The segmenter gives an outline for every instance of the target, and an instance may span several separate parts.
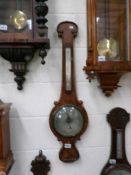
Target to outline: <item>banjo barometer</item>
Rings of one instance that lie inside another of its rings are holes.
[[[79,153],[76,147],[75,146],[75,142],[80,139],[81,134],[82,135],[86,128],[88,123],[88,119],[87,114],[83,106],[82,105],[82,101],[79,101],[77,98],[75,83],[74,66],[73,41],[77,34],[78,30],[78,28],[76,24],[72,22],[67,21],[59,24],[57,28],[58,36],[63,39],[62,40],[62,83],[60,100],[57,102],[55,102],[55,105],[51,112],[49,121],[50,127],[55,136],[63,143],[63,145],[59,153],[59,157],[61,161],[67,162],[71,162],[76,161],[79,157]]]
[[[125,147],[125,129],[126,125],[129,121],[129,113],[127,113],[124,109],[120,108],[115,108],[110,111],[111,112],[107,115],[107,119],[111,127],[112,135],[112,145],[110,157],[107,163],[103,169],[101,173],[101,175],[131,175],[131,166],[130,166],[126,156]]]

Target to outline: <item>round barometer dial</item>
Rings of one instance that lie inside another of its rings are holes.
[[[118,55],[118,45],[117,41],[112,38],[106,39],[108,38],[103,38],[105,39],[102,39],[98,42],[97,47],[98,55],[100,56],[104,56],[108,59],[115,59]]]
[[[54,117],[54,126],[56,131],[61,135],[65,137],[72,137],[77,135],[82,130],[83,126],[83,118],[82,114],[79,109],[76,106],[72,105],[68,106],[70,105],[66,106],[64,106],[60,108],[60,109],[55,112]]]

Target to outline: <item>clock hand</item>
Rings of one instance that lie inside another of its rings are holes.
[[[67,115],[67,119],[66,120],[69,125],[69,129],[72,129],[71,124],[71,119],[68,113]]]

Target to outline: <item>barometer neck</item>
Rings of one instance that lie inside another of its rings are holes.
[[[62,87],[61,92],[63,97],[65,94],[65,97],[69,96],[69,99],[71,94],[72,96],[72,97],[76,98],[75,78],[74,67],[74,59],[73,42],[75,37],[76,37],[78,30],[78,28],[76,24],[72,22],[66,21],[68,22],[63,22],[59,24],[57,29],[58,35],[61,39],[62,37]]]
[[[113,130],[112,128],[112,141],[111,146],[112,144],[111,151],[111,159],[113,159],[117,161],[118,162],[123,162],[123,160],[126,160],[127,161],[125,149],[125,134],[124,130]]]

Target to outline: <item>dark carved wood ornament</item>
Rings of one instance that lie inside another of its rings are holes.
[[[88,122],[88,119],[87,114],[82,104],[82,101],[79,101],[77,97],[76,90],[75,82],[74,67],[74,58],[73,43],[74,39],[77,35],[78,29],[77,25],[74,23],[69,21],[65,21],[65,22],[60,23],[57,28],[58,36],[63,39],[62,40],[62,78],[61,95],[59,101],[54,103],[55,105],[50,114],[49,124],[52,131],[59,141],[62,141],[63,145],[59,153],[59,157],[61,161],[67,162],[71,162],[76,161],[79,157],[79,153],[75,146],[75,142],[80,139],[80,137],[85,130],[87,126]]]
[[[14,0],[4,1],[6,0],[1,0],[0,3],[0,22],[1,20],[0,27],[0,55],[5,59],[11,63],[12,67],[9,71],[14,72],[15,76],[16,76],[14,80],[15,80],[18,86],[18,90],[22,90],[23,88],[23,84],[25,80],[24,76],[28,72],[27,67],[27,65],[32,59],[36,50],[38,49],[39,51],[39,55],[42,59],[42,64],[44,64],[45,63],[44,58],[47,54],[47,49],[49,49],[48,28],[46,25],[47,21],[46,14],[47,16],[48,11],[48,7],[45,2],[48,0]]]
[[[106,96],[111,96],[112,92],[119,87],[118,83],[122,75],[127,72],[131,70],[131,45],[130,41],[131,35],[131,0],[127,1],[121,0],[117,1],[105,0],[104,1],[98,0],[87,0],[87,27],[88,39],[87,37],[88,43],[88,56],[84,70],[88,77],[89,81],[97,77],[100,84],[100,87]]]
[[[40,149],[39,153],[31,163],[31,167],[32,165],[31,170],[33,173],[33,175],[47,175],[50,170],[50,164],[49,160],[47,160],[45,156],[44,156],[42,151]]]
[[[101,175],[131,175],[131,167],[128,161],[126,156],[125,145],[125,128],[127,124],[128,123],[130,118],[129,117],[129,113],[127,113],[124,109],[120,108],[115,108],[110,111],[110,112],[107,116],[107,120],[110,125],[111,129],[111,134],[112,132],[111,139],[111,152],[110,157],[107,163],[103,169],[101,173]]]

